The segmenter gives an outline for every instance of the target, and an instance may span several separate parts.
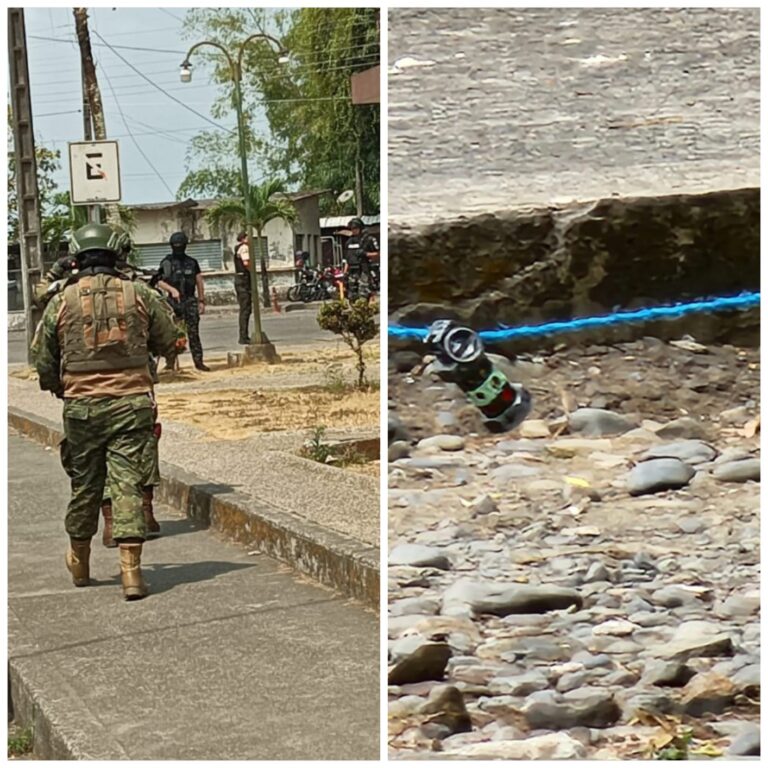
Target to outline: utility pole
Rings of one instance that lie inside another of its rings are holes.
[[[86,140],[102,141],[107,139],[106,126],[102,100],[92,53],[88,24],[87,8],[74,8],[73,13],[75,20],[76,30],[81,56],[82,87],[84,99],[84,124]],[[117,205],[110,203],[107,207],[107,223],[116,226],[120,224],[120,219]],[[93,221],[100,221],[100,206],[89,206],[89,219]],[[86,101],[88,106],[87,113],[85,105]]]
[[[84,63],[81,57],[81,74],[82,96],[83,125],[84,131],[83,136],[86,141],[93,141],[93,127],[91,111],[87,93],[85,69]],[[87,206],[89,221],[100,223],[101,219],[100,210],[100,206],[94,205],[92,206]]]
[[[363,105],[380,104],[380,68],[376,66],[354,74],[350,77],[352,103],[357,106],[355,118],[356,122],[355,128],[356,140],[355,181],[356,215],[362,217],[364,210],[363,198],[364,192],[364,171],[362,159],[362,119],[360,109]]]
[[[18,212],[22,275],[22,290],[25,314],[28,361],[32,363],[31,344],[35,329],[41,315],[33,300],[32,286],[41,280],[44,268],[43,264],[40,207],[28,66],[24,14],[23,8],[8,8],[9,68],[18,206]]]

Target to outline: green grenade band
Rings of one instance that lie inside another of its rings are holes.
[[[490,374],[480,386],[466,393],[468,400],[475,406],[482,409],[492,403],[499,395],[508,383],[506,376],[495,367]]]

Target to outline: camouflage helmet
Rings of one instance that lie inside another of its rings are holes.
[[[123,235],[107,225],[92,222],[81,227],[70,235],[69,251],[72,256],[79,256],[89,251],[106,251],[119,255],[121,248]]]
[[[122,228],[115,228],[118,236],[118,253],[122,255],[128,255],[132,250],[133,246],[130,234]]]

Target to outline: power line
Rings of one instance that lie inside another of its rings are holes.
[[[99,35],[103,42],[101,44],[97,43],[92,43],[93,46],[102,47],[106,47],[112,50],[117,49],[150,52],[165,54],[184,55],[187,51],[172,50],[144,47],[117,45],[114,46],[109,44]],[[76,44],[77,40],[70,38],[60,38],[36,35],[29,35],[28,38],[33,39],[44,40],[54,42],[60,42],[72,44]]]
[[[34,114],[35,119],[47,117],[64,115],[68,114],[72,114],[81,113],[82,111],[80,108],[75,110],[63,111],[46,113],[40,114]]]
[[[57,95],[57,98],[34,98],[34,103],[39,105],[57,103],[60,99],[70,95],[74,98],[81,92],[78,90],[64,91],[54,89]],[[177,88],[166,88],[171,92],[176,91],[180,93],[185,90],[211,88],[225,84],[219,81],[204,83],[196,83],[179,85]],[[142,93],[146,89],[138,83],[126,83],[120,92],[123,95],[133,95]],[[361,65],[350,65],[326,69],[323,73],[334,71],[351,70]],[[171,80],[166,83],[166,81],[156,82],[156,85],[161,85],[168,86],[179,81]],[[372,65],[378,62],[378,56],[376,59],[366,62]],[[45,96],[51,95],[43,90],[42,95]]]
[[[106,70],[102,69],[119,112],[125,127],[136,148],[160,181],[167,190],[171,198],[175,195],[170,188],[164,178],[159,172],[141,147],[139,143],[133,135],[126,119],[119,101],[117,98],[108,75],[106,74]]]
[[[183,18],[176,15],[172,13],[168,10],[164,8],[157,8],[157,10],[183,23],[184,23],[185,20]]]
[[[185,55],[187,51],[172,49],[164,49],[135,46],[115,45],[107,43],[104,38],[98,35],[103,43],[92,43],[93,46],[106,47],[111,49],[142,51],[163,54]],[[28,39],[33,39],[77,45],[77,40],[73,38],[63,38],[35,35],[28,35]],[[325,63],[331,63],[338,60],[338,56],[333,58],[313,57],[305,60],[305,65]],[[366,43],[338,49],[337,53],[350,52],[369,47],[371,43]],[[305,58],[303,53],[322,54],[326,53],[310,49],[288,51],[289,55],[293,55]]]
[[[193,109],[155,83],[149,78],[142,73],[131,63],[117,51],[104,41],[108,48],[122,61],[151,85],[173,101],[192,113],[221,130],[235,132],[217,123],[213,120],[199,112]],[[104,40],[98,32],[94,33],[103,41]]]

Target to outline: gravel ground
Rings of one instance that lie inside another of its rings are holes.
[[[758,350],[647,338],[633,343],[570,349],[504,364],[510,377],[524,381],[534,395],[534,412],[516,433],[490,436],[455,387],[437,381],[425,361],[408,368],[405,355],[391,361],[403,372],[391,374],[390,411],[398,431],[389,449],[389,744],[392,758],[621,759],[753,755],[759,752],[760,631],[759,616],[759,354]]]

